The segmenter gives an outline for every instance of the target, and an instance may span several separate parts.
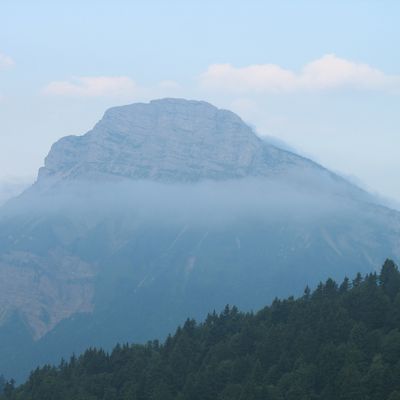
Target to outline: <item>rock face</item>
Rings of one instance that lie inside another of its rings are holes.
[[[54,144],[34,185],[21,196],[0,209],[0,374],[21,378],[39,363],[56,362],[93,345],[111,347],[117,342],[143,341],[164,337],[189,316],[202,319],[207,312],[220,309],[229,303],[244,309],[257,309],[278,296],[301,294],[307,284],[312,286],[329,277],[338,278],[379,268],[386,257],[400,258],[400,215],[375,203],[371,196],[316,163],[263,141],[236,115],[203,102],[174,99],[165,99],[109,109],[94,129],[82,136],[65,137]]]
[[[252,176],[270,176],[289,169],[308,168],[316,168],[315,164],[294,154],[269,145],[261,139],[235,114],[226,110],[221,110],[205,102],[176,99],[164,99],[109,109],[99,123],[89,132],[82,136],[68,136],[55,143],[45,161],[45,166],[39,172],[38,185],[55,184],[60,181],[81,179],[90,180],[116,179],[120,178],[139,179],[168,182],[195,182],[208,179],[215,180],[235,179]]]
[[[93,308],[93,286],[91,282],[94,276],[94,272],[92,267],[78,258],[56,251],[42,256],[28,252],[11,252],[0,258],[0,280],[5,283],[0,293],[0,325],[7,321],[8,316],[16,312],[23,318],[35,340],[41,338],[61,321],[66,319],[79,312],[91,312]]]

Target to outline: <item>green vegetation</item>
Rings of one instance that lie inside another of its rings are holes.
[[[109,355],[102,350],[90,349],[78,358],[74,356],[68,362],[62,361],[58,367],[48,366],[34,370],[26,383],[16,388],[10,383],[5,384],[5,393],[0,399],[59,400],[117,400],[283,400],[400,400],[400,273],[392,261],[386,260],[380,274],[359,275],[352,281],[345,279],[340,286],[331,280],[319,285],[313,293],[307,288],[300,299],[275,300],[272,305],[256,313],[241,313],[234,307],[228,307],[220,314],[212,313],[201,325],[190,319],[162,344],[156,341],[143,345],[118,345]]]

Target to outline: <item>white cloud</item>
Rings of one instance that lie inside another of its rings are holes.
[[[2,53],[0,53],[0,69],[5,69],[13,67],[15,64],[14,60],[9,56],[6,55]]]
[[[371,89],[380,88],[389,84],[393,77],[387,76],[381,71],[366,64],[358,63],[339,58],[334,55],[325,55],[325,56],[306,65],[298,78],[300,84],[306,88],[315,89],[326,89],[338,87],[349,86]]]
[[[108,76],[99,76],[97,77],[77,77],[67,81],[55,81],[50,83],[43,89],[43,93],[49,95],[80,97],[123,96],[135,94],[137,90],[137,85],[131,78],[123,76],[112,77]]]
[[[267,92],[291,92],[301,90],[323,90],[339,88],[349,88],[383,90],[398,90],[400,86],[400,76],[390,76],[381,71],[366,64],[353,62],[336,56],[332,54],[328,54],[305,65],[300,72],[289,70],[274,64],[266,64],[254,65],[238,68],[228,64],[215,64],[210,66],[207,71],[200,75],[200,84],[204,89],[220,90],[243,93],[248,92],[260,93]]]

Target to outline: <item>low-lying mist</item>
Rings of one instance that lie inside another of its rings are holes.
[[[336,216],[346,217],[354,214],[359,209],[360,201],[348,195],[345,183],[332,180],[316,179],[314,175],[307,180],[302,172],[300,181],[295,175],[286,178],[284,183],[279,179],[251,178],[219,182],[215,181],[206,181],[193,184],[172,184],[144,181],[92,182],[71,182],[45,189],[35,186],[3,208],[0,214],[3,218],[18,215],[60,215],[81,218],[108,218],[116,216],[157,223],[193,223],[203,225],[227,224],[242,218],[258,220],[288,219],[302,223],[312,222]]]

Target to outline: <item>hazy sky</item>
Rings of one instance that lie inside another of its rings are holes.
[[[400,51],[399,1],[251,1],[216,0],[210,1],[167,0],[127,1],[34,1],[0,0],[0,181],[34,177],[52,143],[66,134],[81,134],[89,130],[109,106],[164,97],[181,97],[206,100],[218,106],[235,111],[261,134],[274,136],[286,142],[303,154],[344,175],[358,179],[370,189],[400,201]]]

